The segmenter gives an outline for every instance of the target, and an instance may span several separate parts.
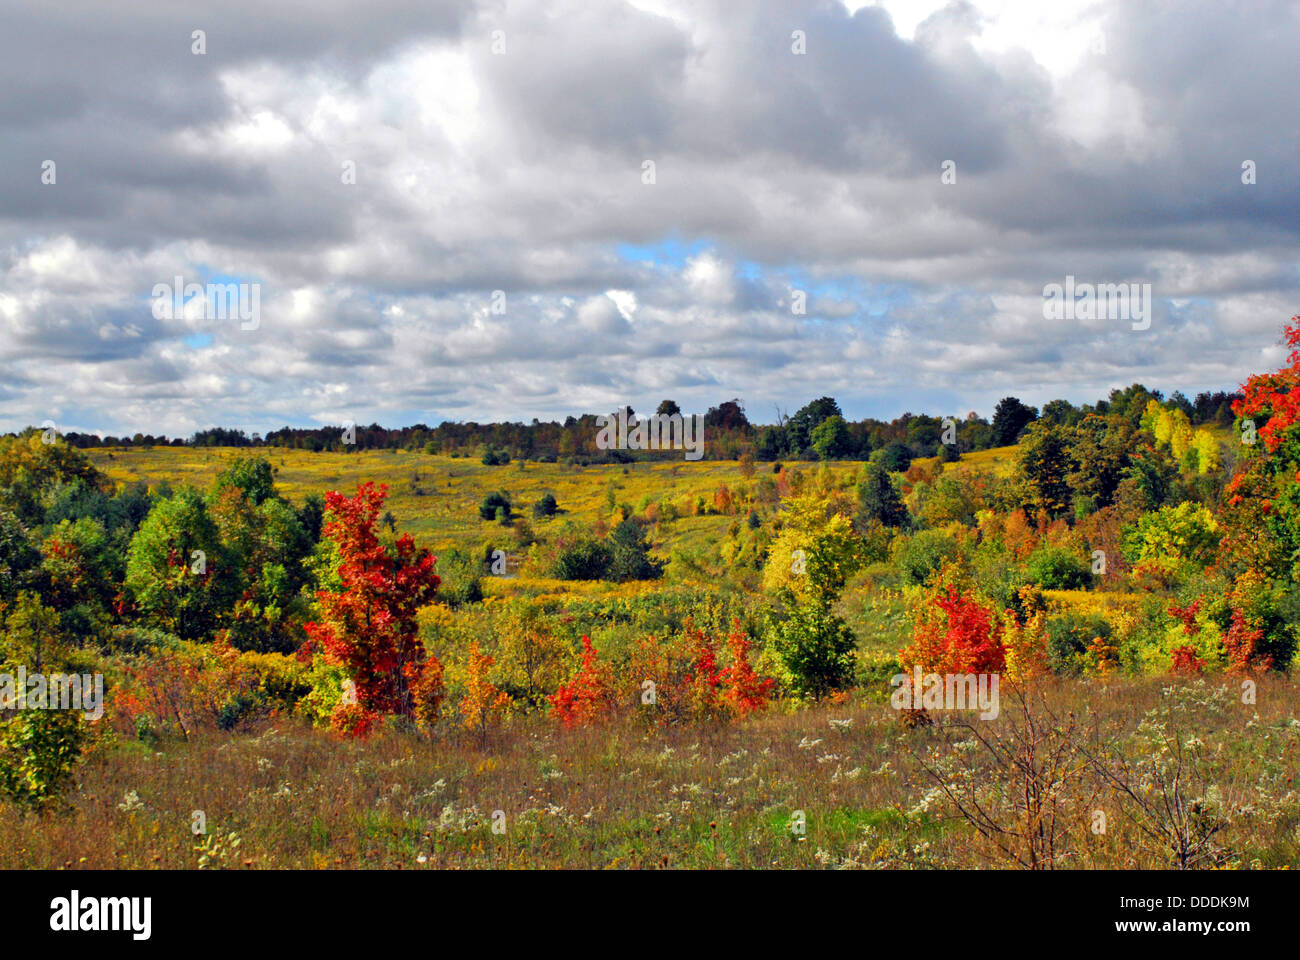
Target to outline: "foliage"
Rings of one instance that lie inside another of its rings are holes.
[[[555,694],[548,698],[554,716],[566,728],[590,725],[610,713],[613,705],[613,694],[608,667],[599,661],[589,637],[584,635],[582,639],[582,651],[579,668],[570,679],[559,687]]]
[[[488,672],[494,663],[494,658],[480,651],[477,641],[470,644],[466,672],[465,692],[458,709],[465,728],[479,734],[481,745],[486,744],[488,730],[494,716],[502,711],[510,702],[509,695],[495,686],[488,678]]]
[[[320,647],[328,659],[342,665],[355,684],[358,709],[371,714],[392,714],[428,720],[435,716],[442,693],[441,666],[436,657],[427,656],[417,637],[416,609],[432,600],[440,579],[434,572],[435,559],[426,549],[417,549],[410,535],[401,535],[390,549],[378,541],[374,527],[386,496],[386,486],[364,483],[351,498],[332,492],[327,497],[328,521],[323,530],[338,548],[340,560],[338,570],[342,591],[318,591],[320,618],[306,626],[312,643]]]
[[[1066,547],[1043,545],[1030,555],[1027,566],[1030,579],[1044,589],[1062,589],[1067,590],[1084,589],[1090,585],[1092,580],[1091,564],[1085,559]]]

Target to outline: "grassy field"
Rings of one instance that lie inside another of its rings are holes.
[[[453,722],[432,737],[398,725],[366,740],[347,739],[289,716],[255,720],[234,731],[198,729],[182,738],[105,737],[77,773],[77,784],[55,815],[24,817],[12,806],[0,806],[0,867],[314,868],[549,867],[637,868],[788,867],[1287,867],[1300,862],[1300,796],[1292,783],[1300,756],[1300,680],[1275,675],[1259,678],[1257,701],[1247,702],[1231,677],[1101,676],[1045,682],[1026,701],[1004,689],[1000,716],[973,726],[956,714],[914,726],[888,704],[888,687],[869,669],[854,692],[811,705],[782,700],[760,715],[729,724],[651,725],[634,710],[604,724],[570,730],[537,713],[512,712],[481,741]],[[270,448],[278,489],[292,501],[370,480],[388,484],[396,529],[437,551],[479,547],[512,534],[476,510],[485,493],[501,489],[538,536],[546,540],[567,522],[611,526],[625,504],[642,516],[650,504],[673,505],[649,530],[656,556],[711,555],[713,566],[670,563],[665,579],[625,583],[485,576],[486,602],[448,610],[439,603],[423,610],[424,635],[457,670],[467,641],[497,627],[497,599],[525,593],[571,646],[580,632],[657,635],[684,598],[730,611],[755,603],[745,579],[720,576],[718,546],[744,527],[751,500],[766,532],[779,503],[757,495],[770,463],[746,479],[738,462],[681,462],[583,467],[532,462],[489,467],[475,460],[401,452],[314,453]],[[207,486],[239,450],[161,448],[94,451],[95,464],[116,482]],[[864,581],[847,589],[837,607],[857,635],[859,658],[888,668],[912,629],[901,590]],[[1044,594],[1051,611],[1139,606],[1138,594],[1053,590]],[[1003,448],[968,455],[947,470],[1009,475],[1016,450]],[[861,463],[788,465],[808,477],[826,469],[840,488],[856,481]],[[726,514],[711,510],[715,493],[724,484],[747,505]],[[556,518],[533,519],[530,506],[549,491],[563,510]],[[195,810],[206,818],[207,836],[190,833]]]
[[[309,494],[334,490],[351,493],[359,481],[385,482],[389,488],[388,508],[396,515],[398,533],[408,533],[435,550],[458,544],[477,543],[494,525],[479,519],[477,505],[487,493],[498,490],[508,493],[515,510],[531,522],[530,507],[547,491],[554,495],[564,513],[538,525],[572,519],[585,523],[610,518],[609,494],[612,490],[616,503],[637,506],[646,498],[688,501],[702,496],[711,504],[715,490],[723,483],[733,488],[747,484],[736,461],[642,463],[622,465],[576,466],[516,461],[504,466],[486,466],[475,460],[400,451],[361,451],[345,454],[270,448],[255,452],[273,463],[280,492],[296,503]],[[157,448],[91,452],[94,463],[114,481],[208,485],[239,449]],[[715,532],[731,520],[722,516],[691,516],[680,520],[673,536],[688,540]],[[830,467],[838,477],[855,471],[859,465],[850,463]],[[820,467],[804,464],[804,472]]]
[[[1172,686],[1153,679],[1057,685],[1032,709],[1036,719],[1078,717],[1079,730],[1038,743],[1038,760],[1024,768],[997,760],[961,729],[907,728],[885,704],[865,697],[720,727],[646,728],[631,722],[575,731],[526,722],[497,734],[483,747],[468,739],[429,741],[412,734],[388,733],[361,743],[285,722],[237,735],[208,733],[160,752],[134,743],[91,759],[64,815],[22,818],[12,807],[0,806],[0,868],[311,868],[558,867],[617,868],[1018,866],[1029,849],[1016,835],[1019,797],[1034,788],[1050,798],[1056,866],[1162,868],[1177,865],[1177,837],[1185,837],[1205,859],[1194,865],[1249,868],[1295,865],[1300,857],[1300,801],[1292,782],[1300,755],[1299,685],[1275,678],[1260,686],[1258,706],[1243,706],[1229,687],[1197,682]],[[1045,762],[1056,751],[1103,745],[1120,745],[1133,765],[1130,785],[1155,813],[1147,812],[1073,753],[1059,768]],[[985,807],[999,814],[1008,833],[985,839],[957,810],[943,788],[959,799],[973,782]],[[1003,714],[979,732],[1013,749],[1025,747],[1023,719],[1011,697],[1004,697]],[[1178,767],[1150,734],[1152,727],[1185,746],[1186,767]],[[1162,815],[1160,804],[1171,797],[1197,812],[1182,821]],[[189,832],[195,809],[206,815],[208,838]],[[1105,815],[1105,833],[1094,832],[1098,811]]]

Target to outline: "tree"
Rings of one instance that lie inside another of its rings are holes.
[[[1202,568],[1215,558],[1221,538],[1221,527],[1205,506],[1186,501],[1175,507],[1167,507],[1142,515],[1134,526],[1127,530],[1124,539],[1124,552],[1127,560],[1134,565],[1155,563],[1169,568],[1188,563]]]
[[[41,561],[41,556],[29,538],[28,533],[19,517],[10,511],[0,508],[0,603],[11,600]]]
[[[888,471],[881,463],[872,461],[865,466],[863,478],[857,489],[859,504],[858,523],[874,522],[893,528],[905,526],[910,518],[907,509]]]
[[[532,510],[534,517],[542,518],[554,516],[559,509],[556,499],[553,494],[545,492],[533,506]]]
[[[748,426],[748,419],[738,398],[722,402],[718,407],[711,407],[706,413],[704,422],[706,427],[711,427],[723,430],[739,430]]]
[[[268,499],[276,496],[273,467],[267,459],[260,457],[245,457],[241,456],[234,459],[217,477],[214,486],[217,491],[230,487],[238,489],[244,497],[256,506]]]
[[[1135,432],[1128,422],[1120,418],[1107,418],[1090,414],[1075,427],[1069,456],[1073,467],[1066,480],[1074,496],[1086,498],[1090,511],[1103,508],[1111,504],[1130,464]]]
[[[495,661],[491,656],[481,653],[477,641],[472,641],[469,648],[466,672],[466,691],[458,707],[465,728],[480,735],[480,747],[486,747],[488,729],[494,715],[500,712],[510,701],[509,695],[498,688],[488,680],[488,671]]]
[[[234,604],[238,578],[204,498],[194,488],[182,488],[171,497],[157,502],[131,541],[127,557],[126,584],[146,621],[185,640],[207,640]]]
[[[656,411],[656,416],[672,416],[681,414],[681,409],[677,403],[670,399],[664,399],[659,405]]]
[[[500,517],[499,511],[503,511],[508,519],[512,508],[511,503],[505,493],[497,491],[486,495],[479,506],[479,517],[484,520],[494,520]]]
[[[918,666],[926,673],[952,674],[981,673],[1002,673],[1005,666],[1005,652],[1000,640],[1002,624],[992,611],[967,591],[959,592],[954,584],[942,584],[935,587],[914,627],[911,646],[900,652],[899,659],[905,670]]]
[[[1067,399],[1055,399],[1042,406],[1041,419],[1060,426],[1074,426],[1083,416],[1082,411],[1072,405]]]
[[[905,444],[901,442],[893,442],[874,452],[871,458],[873,462],[878,462],[887,472],[903,472],[908,469],[913,458],[912,450]]]
[[[609,578],[616,581],[656,579],[662,575],[663,564],[648,557],[648,546],[643,532],[635,520],[628,518],[619,523],[610,536],[610,555]]]
[[[1068,479],[1078,466],[1073,459],[1068,429],[1044,422],[1032,426],[1025,433],[1018,452],[1018,468],[1024,485],[1026,500],[1037,509],[1052,518],[1065,516],[1072,505],[1072,493]]]
[[[1007,446],[1016,443],[1022,431],[1038,417],[1036,409],[1025,405],[1016,397],[1005,397],[997,404],[992,423],[993,438],[995,446]]]
[[[612,695],[608,666],[597,660],[596,654],[589,637],[584,635],[582,639],[582,652],[578,671],[551,696],[547,698],[551,705],[553,715],[567,728],[589,725],[608,712],[612,706]]]
[[[788,618],[772,624],[772,644],[788,675],[790,687],[797,696],[819,700],[831,692],[849,685],[853,671],[855,638],[842,619],[832,612],[829,600],[822,596],[814,596],[791,605]]]
[[[0,609],[0,675],[9,679],[0,685],[0,793],[28,810],[46,810],[68,785],[89,733],[83,709],[16,709],[16,703],[6,701],[19,695],[13,679],[22,666],[34,674],[43,674],[52,681],[53,675],[89,674],[88,664],[78,662],[62,631],[57,611],[42,604],[36,594],[25,591],[18,594],[12,609]]]
[[[835,415],[826,419],[813,430],[811,436],[812,446],[823,460],[841,459],[850,455],[853,448],[853,442],[846,423],[842,416]]]
[[[733,619],[733,627],[728,639],[730,662],[720,675],[723,701],[737,717],[741,718],[762,708],[770,696],[775,684],[774,679],[759,677],[750,662],[751,639],[742,628],[738,619]]]
[[[427,722],[435,717],[442,694],[442,667],[435,656],[427,655],[418,637],[417,610],[432,601],[440,579],[433,570],[436,560],[426,549],[417,548],[409,534],[399,537],[390,549],[379,541],[375,529],[388,489],[369,482],[359,484],[352,498],[331,491],[326,498],[328,520],[323,531],[337,550],[340,591],[317,591],[320,618],[306,626],[313,645],[319,646],[328,661],[342,666],[355,685],[357,708],[366,720],[384,714],[406,716]]]

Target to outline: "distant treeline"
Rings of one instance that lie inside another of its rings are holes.
[[[1065,400],[1052,400],[1040,410],[1009,396],[1000,401],[990,422],[972,412],[963,417],[952,414],[952,444],[945,444],[945,417],[908,413],[888,422],[870,418],[849,422],[832,397],[819,397],[790,416],[778,411],[778,423],[751,424],[739,399],[729,400],[709,409],[705,416],[704,458],[730,461],[749,453],[756,461],[866,459],[874,452],[893,447],[899,458],[957,454],[1012,444],[1030,423],[1042,419],[1071,426],[1089,415],[1122,416],[1137,423],[1149,399],[1157,399],[1184,411],[1193,425],[1211,422],[1227,426],[1233,422],[1232,401],[1240,395],[1220,391],[1199,393],[1192,401],[1178,391],[1166,399],[1161,392],[1135,384],[1093,404],[1076,406]],[[512,459],[593,463],[682,458],[681,451],[600,450],[595,443],[600,429],[594,413],[555,421],[485,423],[445,421],[434,428],[423,423],[397,429],[380,426],[282,428],[263,435],[220,426],[203,430],[186,439],[140,434],[119,438],[72,432],[62,438],[78,448],[164,446],[238,447],[271,446],[322,452],[331,451],[391,449],[480,458],[488,464],[508,463]],[[676,402],[664,400],[654,413],[669,416],[682,413]]]

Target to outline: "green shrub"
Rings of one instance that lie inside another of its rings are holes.
[[[556,558],[553,573],[557,578],[567,580],[595,580],[607,578],[613,558],[611,549],[604,541],[587,538],[583,538],[561,549]]]
[[[844,688],[852,683],[856,640],[844,621],[833,613],[828,602],[815,600],[792,604],[787,619],[772,623],[770,630],[771,642],[782,665],[787,673],[786,682],[798,697],[820,699],[832,691]]]
[[[484,566],[473,556],[457,548],[453,548],[439,555],[435,570],[440,579],[436,597],[454,607],[477,602],[483,599],[481,580]]]
[[[615,529],[609,538],[610,560],[608,575],[609,579],[617,581],[658,579],[662,574],[663,564],[649,557],[647,542],[639,525],[633,519],[624,519]]]
[[[1055,673],[1065,676],[1076,676],[1083,670],[1085,653],[1095,638],[1109,639],[1112,629],[1108,621],[1097,615],[1086,615],[1072,612],[1047,620],[1048,639],[1047,650],[1049,667]]]
[[[495,520],[498,516],[498,511],[504,509],[508,517],[511,510],[511,502],[505,493],[499,491],[487,494],[479,505],[479,515],[482,520]]]
[[[1027,566],[1030,580],[1045,589],[1072,590],[1087,588],[1092,582],[1091,566],[1086,559],[1063,547],[1043,546],[1034,551],[1028,559]]]
[[[959,553],[958,545],[950,535],[941,530],[924,530],[901,542],[894,559],[900,574],[906,583],[921,584],[946,561],[956,558]]]

